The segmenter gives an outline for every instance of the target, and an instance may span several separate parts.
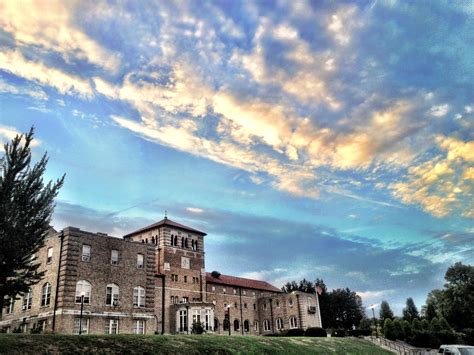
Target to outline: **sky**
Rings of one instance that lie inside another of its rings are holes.
[[[170,219],[206,231],[206,270],[265,280],[279,287],[291,280],[323,278],[329,289],[347,287],[358,292],[366,306],[386,300],[399,315],[407,297],[412,297],[420,309],[429,291],[443,286],[446,268],[458,261],[474,264],[474,3],[470,1],[204,1],[0,1],[0,141],[4,143],[34,125],[36,141],[32,151],[36,160],[47,151],[49,162],[46,179],[55,179],[66,173],[65,184],[58,197],[52,224],[57,230],[70,225],[93,232],[105,232],[118,237],[163,218],[166,210]]]

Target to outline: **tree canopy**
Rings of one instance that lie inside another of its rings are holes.
[[[417,308],[412,298],[410,296],[406,301],[406,306],[403,310],[403,319],[408,321],[411,322],[415,319],[419,319],[419,313]]]
[[[43,244],[45,236],[50,227],[50,222],[54,207],[54,200],[63,184],[64,176],[55,182],[44,183],[43,177],[48,161],[46,152],[37,163],[31,166],[32,153],[31,149],[34,133],[33,127],[26,135],[18,135],[9,143],[4,146],[5,152],[0,161],[0,313],[2,308],[5,297],[14,297],[27,292],[30,286],[40,281],[44,273],[38,271],[35,254]]]
[[[392,311],[388,302],[384,300],[381,304],[379,314],[380,321],[382,325],[384,324],[385,320],[385,319],[389,319],[393,320],[394,319],[394,315]]]

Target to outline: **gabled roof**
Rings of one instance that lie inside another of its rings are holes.
[[[259,290],[266,291],[277,292],[282,293],[282,290],[272,285],[265,281],[256,280],[237,277],[226,275],[219,275],[218,277],[214,277],[211,273],[206,273],[206,282],[211,283],[225,285],[234,286]]]
[[[200,234],[204,236],[208,234],[205,233],[200,231],[173,221],[165,217],[165,218],[160,221],[130,233],[124,236],[124,238],[128,238],[136,234],[160,227],[165,226],[173,227],[184,231],[189,232]]]

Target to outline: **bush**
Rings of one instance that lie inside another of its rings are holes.
[[[386,318],[388,319],[385,319],[383,329],[385,337],[390,340],[396,340],[396,336],[395,331],[393,324],[393,322],[390,318]]]
[[[418,331],[414,332],[412,336],[409,340],[410,344],[416,347],[420,347],[436,349],[437,348],[442,344],[440,340],[432,333],[428,331],[422,330],[424,331]]]
[[[317,327],[312,327],[305,330],[305,336],[314,337],[327,337],[327,332],[323,328]]]
[[[305,334],[305,333],[304,329],[299,328],[295,328],[293,329],[289,329],[284,336],[304,336]]]
[[[193,322],[191,332],[193,334],[202,334],[204,331],[204,324],[200,322]]]
[[[402,321],[395,319],[393,322],[394,334],[392,335],[396,338],[392,340],[400,339],[398,340],[404,340],[405,338],[405,333],[402,325]]]
[[[345,329],[344,329],[340,328],[342,329],[337,329],[333,330],[332,335],[332,337],[344,337],[346,336],[346,332]]]
[[[466,328],[462,330],[460,335],[461,341],[465,344],[470,345],[474,345],[474,329],[472,328]]]
[[[353,330],[349,330],[348,332],[349,336],[358,337],[364,336],[368,336],[372,335],[372,330],[370,329],[357,329]]]
[[[403,320],[405,321],[402,321],[402,326],[404,335],[404,339],[409,339],[412,335],[412,325],[407,320]]]

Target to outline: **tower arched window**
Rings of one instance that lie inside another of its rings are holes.
[[[81,296],[83,296],[83,302],[84,304],[88,304],[90,303],[91,291],[91,285],[88,281],[84,280],[80,280],[76,282],[75,303],[81,303]]]
[[[185,248],[189,248],[188,239],[187,237],[185,240]]]
[[[195,251],[198,251],[198,242],[196,239],[195,244]]]
[[[270,324],[269,319],[268,321],[267,319],[263,321],[263,331],[270,331]]]
[[[174,246],[177,246],[178,244],[178,237],[179,236],[175,235],[174,240]]]

